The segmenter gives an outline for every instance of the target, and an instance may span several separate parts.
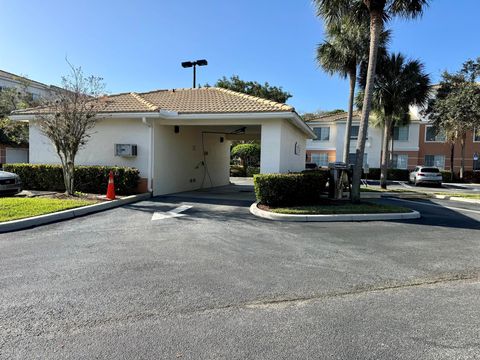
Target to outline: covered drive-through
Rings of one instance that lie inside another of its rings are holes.
[[[108,97],[108,106],[98,114],[99,120],[87,144],[78,154],[76,163],[80,165],[109,165],[137,167],[141,177],[140,191],[151,191],[155,196],[210,187],[222,186],[229,184],[230,150],[232,140],[260,140],[261,146],[260,173],[283,173],[304,170],[306,139],[315,137],[311,130],[290,106],[218,88],[202,88],[113,95]],[[58,158],[50,142],[39,130],[34,109],[16,113],[13,119],[30,121],[30,163],[59,163]]]

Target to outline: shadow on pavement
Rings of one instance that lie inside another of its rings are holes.
[[[422,214],[420,219],[409,220],[393,221],[394,222],[408,223],[429,226],[439,226],[451,228],[472,229],[480,230],[480,221],[477,220],[460,212],[460,210],[456,210],[450,209],[438,203],[436,203],[426,199],[418,200],[400,201],[387,198],[383,198],[378,200],[379,203],[400,206],[416,210]],[[477,214],[477,217],[480,217],[480,213],[472,213],[472,214]],[[450,206],[459,207],[455,205]]]

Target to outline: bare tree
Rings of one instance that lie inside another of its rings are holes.
[[[45,104],[39,110],[37,116],[39,127],[42,133],[51,140],[61,161],[63,172],[66,194],[74,195],[74,180],[75,158],[78,152],[87,142],[98,119],[97,113],[107,104],[102,99],[101,95],[104,89],[103,79],[95,76],[85,76],[81,68],[74,66],[67,61],[71,69],[71,73],[67,76],[62,77],[62,87],[55,92],[50,100],[45,100]]]

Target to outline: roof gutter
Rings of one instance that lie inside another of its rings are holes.
[[[97,117],[101,119],[106,118],[141,118],[139,119],[148,118],[173,118],[178,116],[177,112],[162,110],[155,112],[120,112],[102,113],[98,113]],[[34,120],[38,118],[38,114],[13,114],[9,115],[10,120],[19,121]]]

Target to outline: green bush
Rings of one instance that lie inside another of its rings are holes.
[[[464,176],[464,181],[472,183],[480,183],[480,171],[465,171]]]
[[[135,193],[136,188],[139,180],[139,173],[138,169],[126,167],[88,166],[75,166],[75,190],[80,192],[100,194],[106,193],[108,182],[108,177],[110,170],[114,171],[114,175],[115,190],[117,194],[124,195]],[[19,175],[25,189],[33,190],[52,191],[65,191],[62,169],[60,165],[24,164],[5,164],[3,167],[5,171],[13,172]]]
[[[254,184],[257,201],[265,205],[274,207],[283,206],[306,205],[318,203],[320,201],[321,195],[325,190],[326,184],[328,180],[328,171],[323,170],[300,173],[282,174],[260,174],[254,175]]]
[[[387,170],[387,180],[400,181],[408,181],[409,179],[409,175],[410,171],[406,169],[395,169],[391,168]],[[381,169],[379,168],[370,168],[368,174],[363,174],[363,178],[366,178],[365,177],[370,180],[380,180]]]
[[[247,177],[251,177],[255,175],[260,173],[260,167],[252,166],[248,166],[246,171],[246,175]]]
[[[244,177],[245,175],[245,171],[243,166],[239,165],[230,165],[230,176],[235,177]]]

